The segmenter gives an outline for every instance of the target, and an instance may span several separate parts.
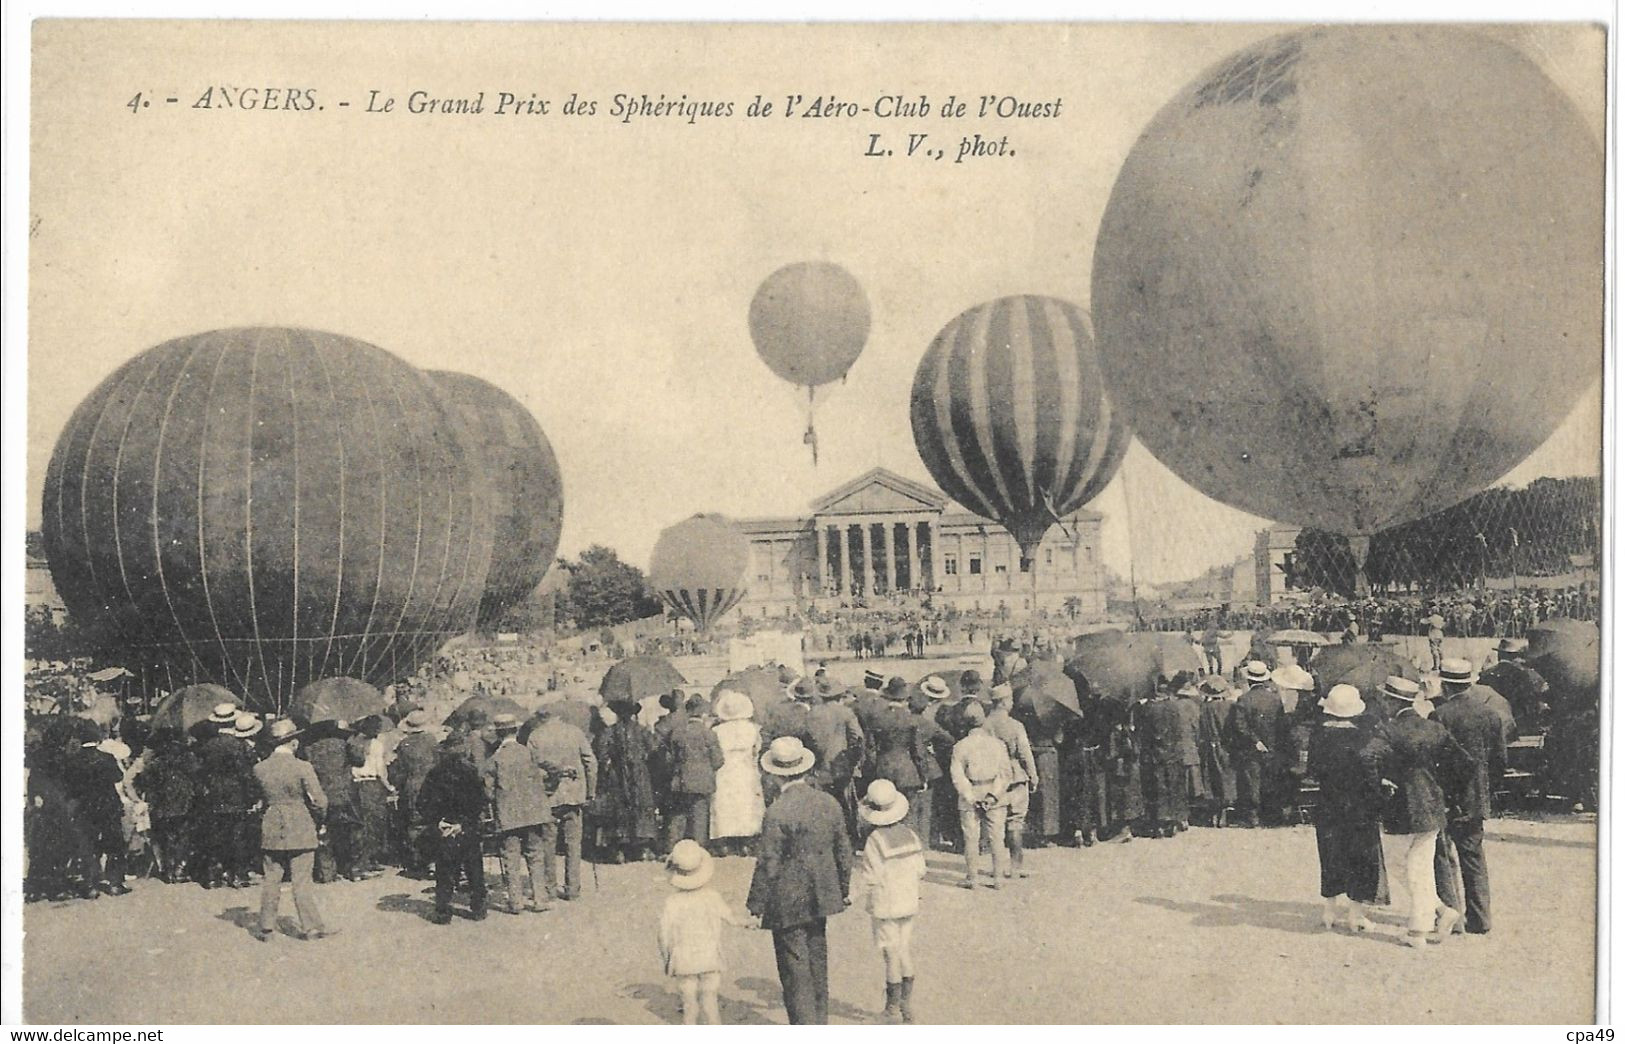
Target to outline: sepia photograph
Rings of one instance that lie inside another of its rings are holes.
[[[26,228],[8,211],[8,307],[7,377],[21,415],[7,453],[8,685],[5,907],[17,981],[5,1018],[39,1026],[348,1025],[1597,1025],[1607,1011],[1605,702],[1604,396],[1609,25],[1583,22],[454,22],[41,18],[27,24]]]

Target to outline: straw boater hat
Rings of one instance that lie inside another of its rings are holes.
[[[1251,660],[1244,667],[1244,677],[1249,683],[1260,684],[1270,681],[1270,670],[1264,662],[1257,660]]]
[[[1471,684],[1473,669],[1471,662],[1465,659],[1452,658],[1442,660],[1440,665],[1439,676],[1441,682],[1456,684]]]
[[[249,713],[236,714],[231,734],[236,737],[245,739],[252,737],[261,731],[263,724],[257,716]]]
[[[714,708],[714,712],[719,721],[749,720],[754,715],[754,706],[746,694],[733,690],[723,690],[718,696]]]
[[[1271,673],[1270,678],[1278,687],[1302,691],[1311,691],[1314,687],[1314,680],[1310,674],[1300,666],[1293,664],[1280,667]]]
[[[413,710],[402,719],[400,729],[403,733],[414,734],[424,732],[428,725],[428,712],[419,708]]]
[[[698,842],[692,839],[683,839],[674,846],[667,860],[667,868],[671,871],[670,882],[674,888],[681,890],[696,890],[707,884],[712,877],[714,865],[711,856]]]
[[[1398,700],[1414,703],[1422,698],[1421,688],[1417,683],[1399,676],[1389,676],[1384,682],[1381,691],[1384,696]]]
[[[1333,687],[1325,698],[1319,702],[1322,709],[1328,715],[1339,718],[1352,718],[1360,715],[1366,710],[1365,704],[1357,688],[1351,685],[1340,684]]]
[[[870,783],[860,803],[859,816],[864,822],[877,827],[884,827],[901,821],[908,814],[909,802],[890,780],[879,778]]]
[[[494,716],[489,724],[499,733],[517,732],[521,726],[516,715],[505,713]]]
[[[234,725],[239,709],[234,703],[220,703],[215,705],[208,720],[217,724]]]
[[[764,771],[776,776],[791,777],[803,775],[814,767],[817,759],[813,751],[807,748],[799,738],[785,735],[774,740],[760,758],[760,763]]]
[[[932,701],[945,699],[951,695],[951,690],[945,681],[940,676],[932,675],[920,683],[920,689]]]

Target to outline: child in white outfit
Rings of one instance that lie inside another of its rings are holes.
[[[666,973],[677,979],[681,997],[684,1024],[695,1025],[702,1010],[711,1024],[720,1024],[718,993],[722,969],[721,942],[723,924],[748,927],[751,919],[736,914],[713,888],[706,887],[713,873],[712,859],[702,846],[690,838],[676,844],[667,863],[674,891],[664,905],[659,928],[659,947]]]
[[[912,1001],[914,970],[910,946],[915,915],[919,910],[920,884],[927,870],[923,844],[913,830],[902,823],[910,805],[890,780],[876,779],[870,784],[858,810],[861,817],[873,827],[862,852],[861,865],[868,886],[867,907],[872,919],[874,937],[885,961],[886,1005],[883,1017],[886,1022],[915,1022]]]

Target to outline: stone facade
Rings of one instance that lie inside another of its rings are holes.
[[[877,468],[813,501],[810,517],[740,519],[753,547],[746,580],[750,588],[739,611],[758,618],[779,615],[797,606],[833,607],[860,599],[873,606],[896,598],[932,595],[934,603],[969,609],[1064,609],[1069,598],[1078,598],[1081,617],[1097,617],[1105,613],[1105,583],[1100,561],[1100,514],[1084,509],[1065,517],[1045,538],[1031,564],[1022,560],[1016,543],[1001,526],[961,509],[936,489]]]

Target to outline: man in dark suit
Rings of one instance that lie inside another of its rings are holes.
[[[812,734],[812,747],[819,760],[810,782],[835,797],[841,806],[848,825],[848,833],[855,841],[857,834],[856,801],[853,791],[853,779],[864,761],[865,734],[853,709],[841,701],[846,692],[826,678],[815,682],[817,701],[808,707],[808,727]]]
[[[1490,690],[1471,684],[1471,664],[1466,660],[1444,659],[1441,669],[1442,692],[1432,718],[1446,728],[1471,759],[1459,808],[1454,810],[1445,832],[1441,835],[1435,858],[1435,872],[1442,900],[1465,915],[1465,931],[1485,935],[1491,928],[1489,879],[1483,846],[1483,822],[1491,815],[1493,795],[1506,770],[1505,721],[1483,694]],[[1461,888],[1458,894],[1455,875],[1459,864]]]
[[[397,815],[405,867],[409,874],[420,875],[426,873],[434,848],[428,832],[433,830],[433,821],[426,821],[417,809],[419,794],[425,780],[437,761],[437,739],[427,731],[430,717],[423,709],[413,709],[402,719],[399,727],[403,736],[395,748],[394,757],[388,768],[389,779],[398,794]]]
[[[682,712],[684,720],[670,732],[665,742],[664,760],[670,769],[670,794],[666,824],[666,847],[669,852],[681,839],[691,839],[706,847],[710,841],[710,803],[715,791],[715,775],[725,759],[715,732],[704,722],[708,702],[701,696],[690,697]]]
[[[191,876],[206,888],[219,886],[246,887],[249,855],[246,851],[246,819],[259,791],[253,773],[255,759],[246,741],[237,737],[234,730],[236,715],[234,705],[220,704],[209,720],[215,724],[215,734],[200,745],[198,751],[202,800],[193,804],[203,831],[194,848],[194,858],[198,865]],[[228,723],[219,719],[229,715],[233,721]]]
[[[1231,751],[1237,779],[1237,811],[1243,826],[1257,828],[1265,784],[1277,767],[1280,754],[1285,748],[1286,717],[1281,696],[1270,680],[1270,671],[1262,661],[1249,661],[1244,670],[1244,679],[1251,687],[1238,699],[1232,721]]]
[[[525,872],[528,866],[532,898],[529,909],[535,913],[550,910],[555,890],[553,852],[556,837],[547,782],[548,775],[560,776],[562,768],[544,763],[533,749],[516,743],[519,722],[513,714],[500,714],[491,721],[500,742],[481,770],[492,808],[495,829],[501,844],[503,876],[509,899],[505,912],[519,915],[525,908]]]
[[[435,924],[451,923],[451,903],[459,878],[466,878],[470,894],[471,917],[477,921],[487,917],[487,890],[482,857],[481,820],[488,804],[480,772],[461,736],[450,736],[438,746],[437,763],[431,768],[418,793],[417,807],[433,845],[435,877]]]
[[[746,907],[773,934],[775,955],[790,1024],[826,1024],[828,1020],[828,962],[825,931],[826,918],[841,912],[848,903],[852,855],[840,806],[831,796],[804,783],[817,757],[796,737],[782,737],[772,742],[760,760],[763,770],[783,781],[777,798],[766,812],[758,845],[758,857]]]

